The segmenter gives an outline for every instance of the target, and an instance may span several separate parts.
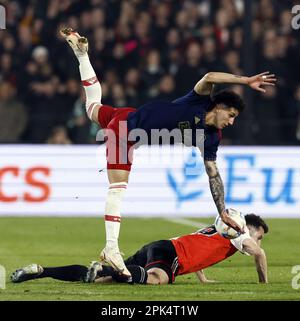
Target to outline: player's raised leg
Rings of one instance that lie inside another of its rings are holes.
[[[119,249],[118,242],[121,218],[120,209],[122,199],[127,187],[129,172],[120,170],[108,170],[108,177],[110,184],[105,205],[106,246],[100,255],[100,259],[110,265],[116,270],[126,276],[130,277],[130,273],[127,269],[125,265]],[[90,62],[88,54],[88,42],[86,38],[81,36],[76,32],[70,28],[61,29],[61,34],[66,40],[72,49],[79,62],[79,69],[82,82],[86,96],[86,108],[88,117],[97,123],[99,123],[99,114],[102,110],[101,98],[102,94],[101,87],[94,70]],[[104,108],[103,112],[106,112]]]

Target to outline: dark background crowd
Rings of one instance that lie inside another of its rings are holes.
[[[208,71],[218,71],[244,75],[248,65],[252,64],[254,73],[269,71],[277,75],[277,87],[268,87],[266,93],[254,93],[245,113],[233,128],[224,130],[224,144],[281,145],[297,145],[300,141],[300,30],[292,29],[292,8],[299,1],[279,0],[251,0],[253,12],[245,12],[245,0],[73,0],[13,0],[0,2],[6,8],[6,30],[0,30],[0,143],[28,143],[77,144],[96,143],[97,125],[91,123],[86,117],[83,91],[81,87],[77,60],[57,31],[66,26],[74,28],[89,39],[89,52],[91,61],[102,87],[103,97],[102,102],[116,107],[129,106],[138,107],[152,99],[172,100],[190,91],[198,80]],[[252,49],[245,53],[245,19],[251,14],[251,33]],[[231,86],[233,90],[245,97],[247,88],[241,86]]]

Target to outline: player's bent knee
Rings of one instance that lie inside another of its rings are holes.
[[[108,169],[110,170],[107,171],[108,177],[110,184],[115,183],[124,182],[128,183],[129,177],[130,172],[125,170]]]
[[[100,102],[95,102],[91,103],[87,102],[86,105],[86,110],[88,118],[93,121],[97,123],[99,123],[98,117],[99,111],[102,105]]]
[[[161,285],[168,284],[169,282],[169,278],[166,272],[163,270],[159,268],[152,268],[147,271],[148,276],[147,280],[147,284],[154,285]]]

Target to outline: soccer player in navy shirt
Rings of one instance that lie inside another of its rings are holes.
[[[214,84],[240,84],[247,85],[258,91],[266,92],[261,86],[274,85],[276,80],[274,75],[266,72],[250,77],[246,77],[218,72],[209,72],[202,78],[188,94],[171,102],[154,102],[146,104],[137,109],[131,107],[121,108],[116,108],[101,104],[101,87],[89,60],[88,51],[88,40],[69,28],[64,28],[61,33],[71,47],[79,62],[79,69],[82,82],[86,95],[86,108],[88,117],[105,129],[107,153],[107,172],[110,185],[106,200],[105,213],[106,245],[100,255],[100,259],[108,264],[125,276],[130,277],[130,273],[126,267],[119,250],[118,241],[121,218],[120,209],[123,196],[126,190],[133,157],[133,150],[137,142],[133,134],[136,129],[143,130],[147,137],[151,137],[152,130],[165,130],[170,131],[177,129],[183,132],[187,131],[190,135],[187,140],[190,146],[199,146],[197,134],[197,129],[203,129],[205,137],[204,146],[201,150],[209,180],[210,190],[219,214],[224,222],[238,231],[245,232],[227,215],[224,198],[224,187],[216,165],[216,156],[221,137],[221,130],[225,127],[233,124],[235,119],[244,108],[244,103],[238,95],[231,91],[224,91],[211,96]],[[149,143],[149,138],[147,141],[139,140],[138,144]],[[185,135],[179,139],[186,144]]]

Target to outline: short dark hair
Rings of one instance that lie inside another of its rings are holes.
[[[240,114],[245,108],[245,104],[240,96],[234,92],[229,90],[223,90],[218,92],[212,96],[212,108],[216,106],[218,104],[224,104],[227,108],[233,107],[239,111]]]
[[[255,214],[251,213],[252,214],[247,214],[245,215],[246,225],[250,225],[256,228],[262,227],[265,233],[268,233],[269,229],[268,225],[265,222],[261,217]]]

